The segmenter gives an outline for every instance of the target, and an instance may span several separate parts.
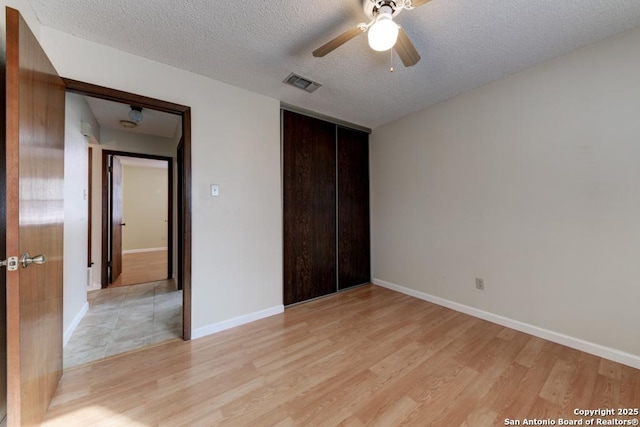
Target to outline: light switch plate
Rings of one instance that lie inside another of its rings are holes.
[[[219,196],[219,185],[217,184],[212,184],[211,187],[211,195],[212,197],[216,197]]]

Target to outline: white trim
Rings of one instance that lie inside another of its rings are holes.
[[[371,283],[389,289],[457,311],[517,330],[531,335],[617,362],[640,370],[640,355],[636,355],[594,343],[546,329],[488,312],[472,307],[388,282],[374,278]]]
[[[155,248],[151,248],[135,249],[123,250],[122,253],[124,254],[141,253],[150,252],[163,251],[167,251],[169,247],[157,247]]]
[[[72,335],[73,334],[83,318],[89,310],[89,305],[87,301],[85,303],[70,325],[64,333],[63,338],[63,347],[67,345]]]
[[[284,305],[280,305],[274,307],[234,318],[211,324],[198,328],[192,331],[192,339],[200,338],[212,334],[245,324],[268,317],[279,314],[284,312]]]

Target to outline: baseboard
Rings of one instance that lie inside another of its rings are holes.
[[[284,305],[280,305],[274,307],[234,318],[208,325],[192,330],[192,339],[203,337],[209,335],[258,320],[275,315],[280,314],[284,312]]]
[[[162,251],[166,251],[169,249],[166,247],[158,247],[154,248],[150,248],[136,249],[123,250],[122,253],[123,254],[143,253],[150,252]]]
[[[640,356],[607,347],[529,324],[495,314],[462,304],[432,295],[378,279],[371,280],[373,284],[423,300],[457,311],[498,324],[544,339],[620,363],[640,370]]]
[[[74,319],[71,324],[64,333],[63,338],[63,347],[66,346],[71,337],[80,323],[83,318],[89,310],[89,305],[87,301],[85,303]]]

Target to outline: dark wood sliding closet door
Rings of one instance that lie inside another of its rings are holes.
[[[287,305],[336,292],[336,127],[330,123],[288,111],[283,111],[283,199],[284,221],[284,304]]]
[[[369,208],[369,167],[368,134],[347,128],[338,127],[338,275],[339,290],[357,285],[370,282],[370,231]]]

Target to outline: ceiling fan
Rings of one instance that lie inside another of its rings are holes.
[[[410,67],[418,63],[421,58],[403,28],[396,24],[393,20],[402,10],[410,10],[429,2],[431,0],[363,0],[364,13],[370,18],[370,23],[360,23],[355,27],[345,32],[313,51],[313,57],[323,57],[345,43],[358,35],[368,31],[368,39],[370,47],[377,51],[386,51],[395,47],[397,53],[404,65]]]

